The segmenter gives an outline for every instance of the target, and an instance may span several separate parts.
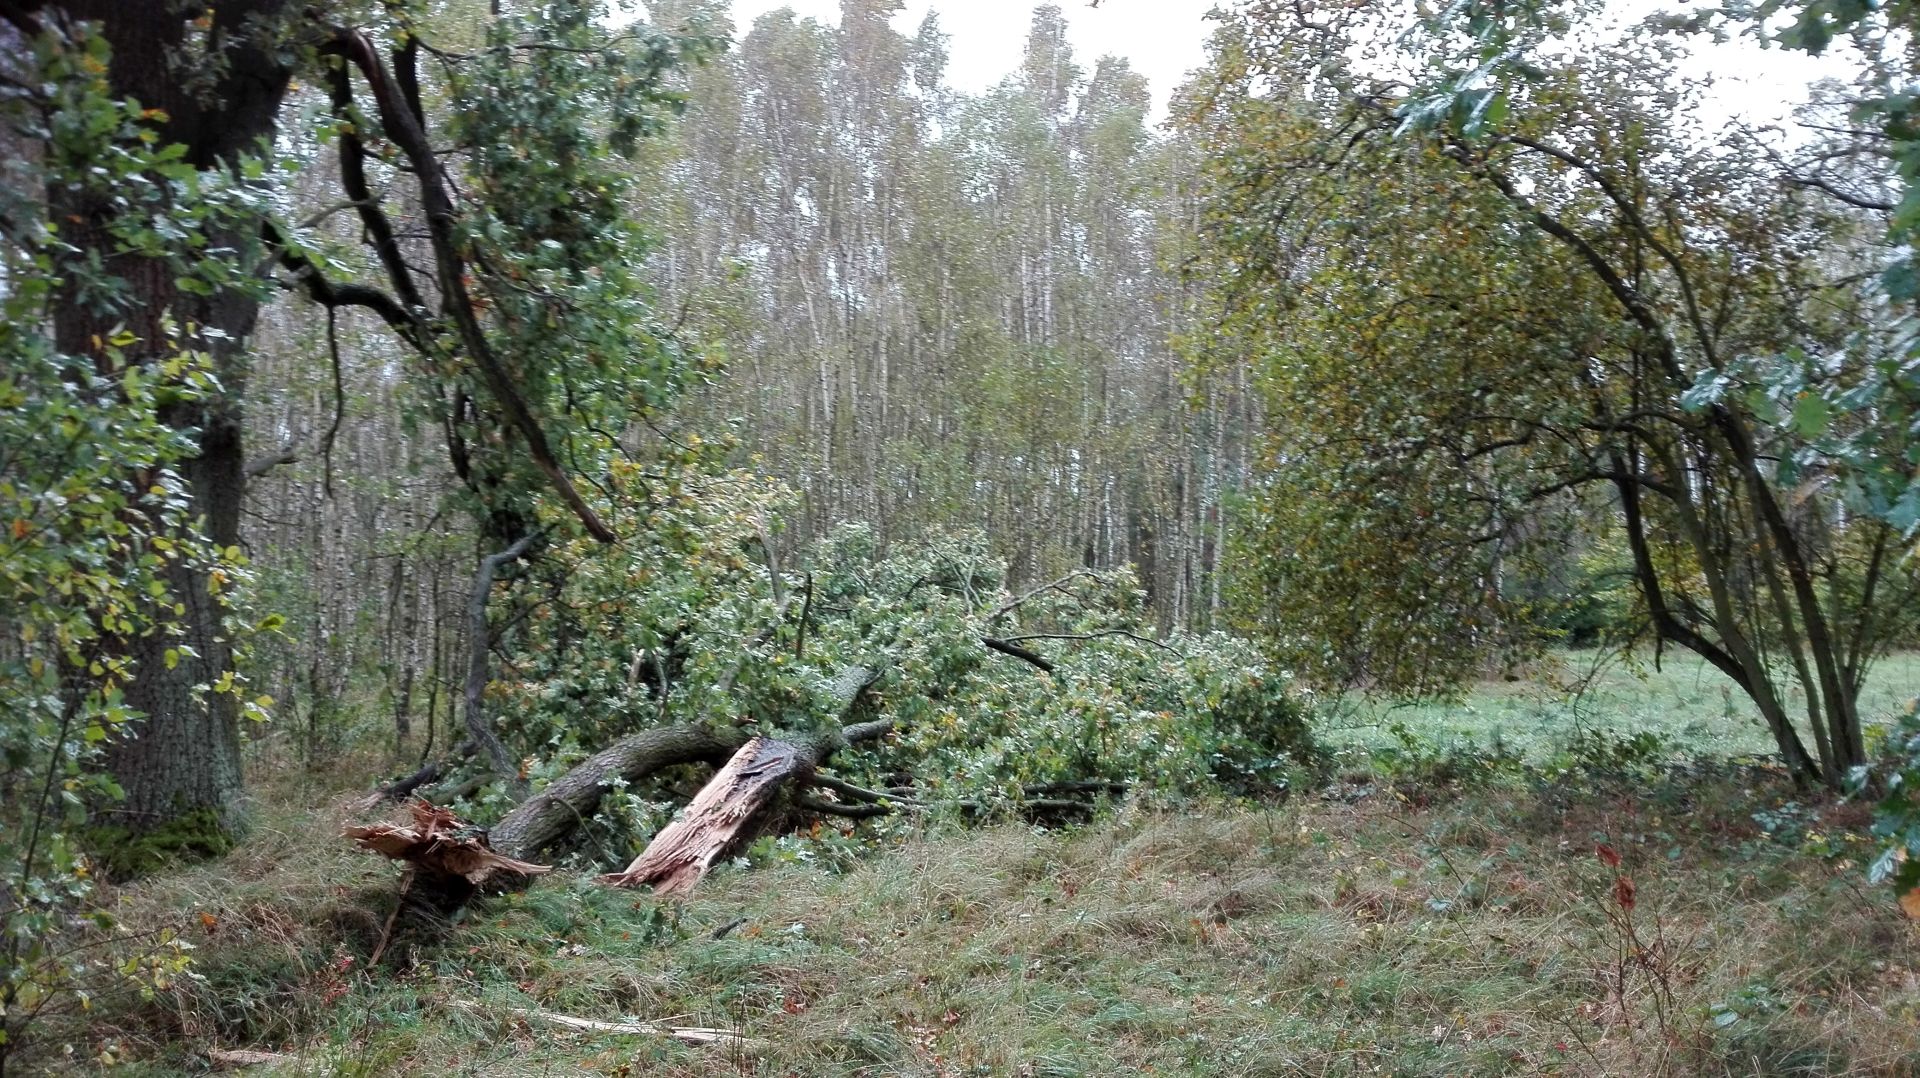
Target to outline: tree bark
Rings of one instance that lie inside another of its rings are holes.
[[[701,762],[722,763],[749,739],[744,732],[733,730],[717,731],[691,724],[646,730],[624,738],[581,763],[518,806],[489,830],[493,848],[510,857],[526,859],[562,839],[596,809],[615,778],[631,781],[678,764]]]
[[[161,853],[151,842],[216,851],[242,823],[238,800],[242,784],[237,700],[227,694],[194,691],[232,670],[232,651],[205,571],[176,563],[167,575],[176,600],[185,604],[185,640],[148,637],[132,643],[138,667],[125,697],[144,717],[132,726],[132,736],[108,745],[107,766],[126,792],[113,817],[149,843],[142,858]],[[259,34],[292,5],[291,0],[224,0],[193,6],[108,0],[63,0],[57,5],[73,17],[100,21],[112,51],[108,76],[115,92],[165,112],[161,140],[186,146],[185,160],[202,170],[228,168],[271,137],[291,73]],[[244,344],[254,327],[259,304],[247,293],[225,289],[205,297],[182,294],[165,262],[116,252],[106,226],[113,208],[103,204],[75,204],[71,195],[49,192],[69,242],[94,251],[109,270],[127,282],[130,303],[123,310],[89,306],[76,296],[58,305],[55,330],[60,349],[73,356],[93,356],[116,325],[124,325],[154,357],[166,350],[164,321],[222,331],[190,342],[210,353],[222,388],[218,397],[168,410],[165,421],[196,433],[197,453],[180,467],[208,539],[223,547],[236,545],[248,467],[241,442],[241,396],[245,376]],[[193,57],[186,19],[204,13],[219,56]],[[215,236],[217,245],[247,252],[250,236]],[[164,653],[184,643],[175,666],[168,668]]]

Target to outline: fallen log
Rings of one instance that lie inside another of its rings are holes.
[[[853,725],[813,739],[787,740],[756,737],[743,746],[701,790],[681,816],[661,830],[625,871],[599,877],[602,883],[629,888],[651,885],[658,894],[675,895],[689,892],[715,863],[752,840],[776,813],[780,793],[789,787],[805,786],[817,766],[850,744],[883,736],[892,726],[888,720]]]
[[[714,729],[703,725],[683,725],[646,730],[627,736],[578,765],[523,802],[491,828],[493,848],[514,857],[532,857],[567,836],[582,821],[594,813],[615,778],[631,782],[673,765],[701,762],[722,766],[749,741],[751,735],[737,728]],[[847,715],[878,674],[869,667],[851,666],[840,671],[829,688],[838,714]],[[858,725],[840,731],[845,744],[860,738]]]
[[[674,765],[698,762],[722,763],[748,741],[748,734],[737,729],[717,730],[695,724],[649,729],[627,736],[581,763],[520,804],[494,825],[490,833],[495,849],[514,856],[531,857],[570,834],[576,826],[594,812],[615,779],[635,780]]]

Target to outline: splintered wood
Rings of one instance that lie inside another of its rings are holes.
[[[600,877],[602,882],[622,887],[653,886],[658,894],[687,894],[719,859],[751,839],[785,783],[812,770],[815,756],[792,742],[756,737],[743,746],[697,795],[680,818],[667,825],[623,872]]]
[[[551,868],[503,856],[491,849],[485,832],[463,822],[447,810],[420,800],[408,804],[412,825],[350,826],[342,834],[364,848],[401,861],[434,877],[459,878],[477,888],[485,886],[503,874],[522,877],[544,874]]]

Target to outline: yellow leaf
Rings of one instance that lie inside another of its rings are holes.
[[[1902,909],[1910,919],[1920,920],[1920,887],[1916,887],[1900,897],[1899,902]]]

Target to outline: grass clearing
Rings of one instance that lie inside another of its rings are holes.
[[[559,872],[524,892],[483,901],[437,938],[400,937],[383,969],[364,969],[399,885],[396,869],[337,838],[350,793],[373,763],[347,759],[335,775],[262,775],[261,826],[230,858],[149,880],[117,896],[133,928],[174,927],[197,946],[197,974],[152,1000],[104,999],[75,1034],[71,1072],[110,1049],[132,1074],[200,1073],[216,1048],[276,1053],[260,1075],[1180,1075],[1513,1074],[1920,1075],[1920,930],[1863,879],[1863,807],[1805,797],[1767,766],[1710,762],[1767,748],[1710,677],[1671,659],[1654,677],[1603,671],[1578,703],[1556,705],[1541,683],[1486,686],[1460,705],[1382,709],[1329,739],[1362,750],[1398,719],[1439,745],[1507,744],[1535,763],[1563,758],[1575,730],[1659,730],[1678,754],[1710,758],[1683,769],[1629,767],[1609,774],[1504,768],[1468,781],[1353,766],[1333,788],[1269,806],[1217,805],[1174,812],[1124,804],[1088,827],[1048,832],[1013,823],[974,828],[932,824],[866,851],[832,833],[717,872],[687,903],[665,903]],[[747,1045],[692,1047],[663,1038],[574,1032],[528,1018],[527,1011],[741,1030]],[[1920,660],[1905,655],[1881,667],[1870,706],[1884,714],[1902,701]],[[1624,859],[1616,872],[1595,854],[1602,842]],[[1621,905],[1618,876],[1633,880],[1631,911]]]
[[[1521,672],[1518,680],[1485,682],[1458,701],[1398,701],[1355,697],[1322,720],[1317,732],[1325,743],[1336,748],[1377,749],[1397,741],[1391,727],[1396,723],[1441,746],[1507,747],[1540,764],[1582,732],[1622,735],[1647,732],[1660,736],[1677,755],[1727,758],[1771,754],[1773,741],[1754,707],[1724,674],[1689,652],[1669,650],[1656,670],[1647,654],[1628,662],[1600,652],[1559,651]],[[1862,716],[1870,729],[1879,729],[1920,693],[1920,653],[1898,653],[1873,666],[1860,702]],[[1805,703],[1797,691],[1789,695],[1788,712],[1799,716]]]
[[[228,860],[156,880],[125,896],[134,923],[175,922],[197,940],[200,976],[152,1003],[111,1010],[93,1024],[94,1051],[111,1041],[153,1075],[192,1071],[214,1046],[284,1053],[264,1074],[1034,1075],[1529,1074],[1899,1074],[1920,1072],[1920,937],[1880,893],[1866,891],[1843,831],[1859,814],[1849,806],[1804,808],[1765,771],[1738,770],[1683,786],[1616,784],[1597,792],[1519,783],[1485,789],[1163,813],[1130,806],[1087,828],[1047,832],[1016,824],[922,832],[867,856],[724,869],[681,905],[563,875],[478,906],[443,939],[400,943],[400,969],[362,970],[397,883],[390,865],[347,849],[329,822],[287,813]],[[574,1033],[525,1019],[529,1008],[603,1021],[638,1019],[741,1029],[747,1047],[689,1047],[659,1038]],[[1608,919],[1615,874],[1594,856],[1597,841],[1618,849],[1638,892],[1633,915],[1645,962]]]

